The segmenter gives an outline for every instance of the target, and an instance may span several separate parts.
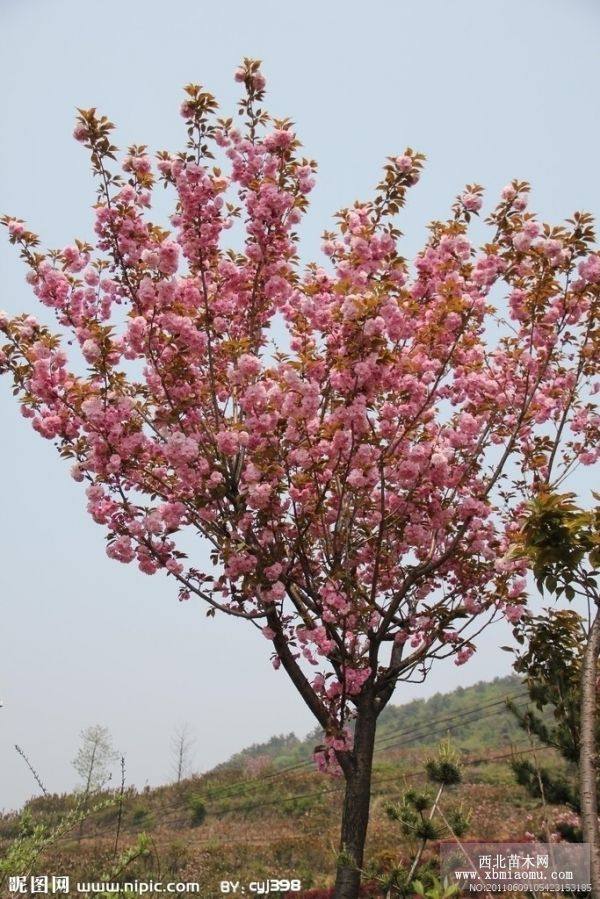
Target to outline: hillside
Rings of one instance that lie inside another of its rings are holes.
[[[517,696],[524,692],[518,677],[508,676],[488,682],[483,681],[466,688],[460,687],[450,693],[437,693],[428,699],[416,700],[400,705],[388,705],[379,718],[378,742],[394,745],[395,738],[404,746],[431,746],[433,738],[450,735],[457,746],[476,750],[523,738],[514,718],[504,707],[505,696]],[[214,769],[215,773],[231,767],[242,766],[252,760],[270,761],[277,766],[285,767],[310,758],[315,746],[323,738],[318,728],[301,740],[293,734],[274,736],[268,742],[251,745]],[[435,721],[435,729],[430,725]]]
[[[213,770],[178,784],[140,791],[125,789],[120,812],[118,797],[99,796],[93,802],[102,804],[82,823],[59,831],[66,815],[77,815],[77,798],[72,795],[36,797],[18,814],[4,816],[0,822],[0,841],[5,852],[19,832],[32,842],[35,825],[45,825],[49,834],[59,828],[44,853],[44,870],[90,877],[114,870],[121,852],[128,849],[127,878],[149,879],[158,875],[201,882],[204,899],[220,895],[217,885],[223,879],[299,877],[305,889],[326,884],[334,866],[343,783],[315,772],[310,756],[321,735],[316,731],[303,740],[292,735],[274,737],[266,743],[250,746]],[[508,763],[512,747],[530,753],[532,748],[505,706],[505,697],[524,694],[518,679],[509,677],[389,708],[383,713],[377,741],[372,796],[372,821],[368,846],[369,863],[376,870],[385,870],[399,862],[408,850],[397,824],[387,819],[386,804],[399,798],[406,787],[424,783],[423,765],[442,739],[449,737],[463,759],[463,783],[448,795],[447,813],[459,805],[474,812],[469,837],[502,840],[523,838],[526,831],[541,832],[543,808],[516,785]],[[541,750],[539,756],[547,764],[550,755]]]

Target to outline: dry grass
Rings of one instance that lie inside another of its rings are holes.
[[[128,865],[127,878],[199,881],[203,899],[220,896],[218,885],[221,880],[251,881],[278,877],[299,878],[306,889],[329,885],[335,865],[342,786],[305,768],[280,778],[264,778],[276,769],[263,770],[255,779],[248,778],[240,767],[193,779],[180,784],[140,792],[128,790],[125,797],[120,852],[134,845],[142,831],[150,837],[148,851]],[[466,769],[466,782],[457,790],[455,798],[474,811],[469,839],[520,840],[527,831],[539,832],[544,811],[514,782],[507,764]],[[385,815],[385,802],[399,797],[406,783],[403,776],[423,763],[422,753],[392,754],[376,770],[367,858],[381,872],[408,858],[411,849],[403,840],[396,824]],[[43,871],[87,879],[112,870],[117,809],[109,808],[87,820],[81,841],[72,838],[54,846],[44,858]],[[26,808],[33,819],[51,823],[73,804],[73,796],[51,797],[32,800]],[[203,796],[207,815],[200,826],[191,826],[190,796]],[[0,838],[6,845],[13,836],[19,820],[8,817],[0,821]],[[305,797],[287,803],[287,796]]]

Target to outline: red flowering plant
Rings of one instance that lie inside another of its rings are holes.
[[[76,480],[85,482],[90,515],[106,530],[108,556],[152,574],[162,570],[178,583],[181,598],[198,597],[216,612],[247,620],[270,640],[273,665],[283,667],[326,734],[316,757],[320,767],[343,774],[346,785],[336,897],[356,897],[367,825],[376,721],[400,680],[424,679],[434,660],[451,656],[461,665],[473,652],[475,635],[499,614],[515,620],[522,610],[525,562],[509,556],[511,529],[531,482],[597,460],[598,417],[588,395],[598,368],[598,303],[600,267],[589,216],[577,213],[564,227],[543,226],[528,209],[528,184],[513,181],[489,217],[490,241],[477,250],[466,237],[470,218],[481,210],[482,188],[471,184],[457,200],[447,221],[432,223],[427,243],[410,266],[400,253],[401,235],[394,223],[409,188],[418,182],[424,157],[412,150],[388,159],[374,198],[340,211],[335,232],[325,233],[323,264],[299,265],[295,228],[307,207],[316,165],[303,157],[290,120],[271,120],[262,107],[265,83],[257,61],[246,60],[235,76],[245,89],[239,126],[217,116],[214,97],[190,84],[181,111],[187,126],[187,148],[178,154],[157,153],[158,179],[174,190],[176,202],[169,232],[148,219],[156,176],[145,146],[132,146],[117,167],[111,123],[92,109],[79,112],[74,136],[89,149],[98,186],[94,247],[84,242],[42,254],[36,237],[19,219],[4,217],[12,242],[20,247],[35,295],[57,315],[59,334],[27,315],[0,318],[3,335],[0,369],[11,374],[25,414],[39,434],[55,442]],[[177,538],[185,530],[211,545],[212,568],[202,571],[183,552]],[[226,248],[223,234],[238,218],[244,230],[242,249]],[[269,340],[283,334],[274,350]]]

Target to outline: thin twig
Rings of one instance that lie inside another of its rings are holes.
[[[36,782],[44,795],[45,796],[49,795],[47,790],[42,782],[40,777],[27,756],[23,749],[17,744],[15,744],[15,749],[24,760],[32,774]]]
[[[125,757],[121,755],[121,780],[119,794],[117,824],[113,854],[113,857],[116,862],[118,849],[118,845],[121,829],[123,810],[123,805],[125,782]]]

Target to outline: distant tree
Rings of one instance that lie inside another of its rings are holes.
[[[0,316],[0,370],[10,373],[26,419],[71,462],[74,479],[86,482],[89,513],[106,530],[108,556],[152,574],[162,569],[179,585],[180,599],[200,598],[211,616],[219,611],[250,623],[270,642],[273,665],[284,669],[326,735],[318,764],[346,778],[335,899],[357,899],[367,833],[376,724],[399,681],[424,680],[437,659],[469,660],[480,630],[497,615],[518,616],[523,600],[522,563],[506,557],[511,529],[523,495],[550,460],[565,475],[574,461],[595,462],[598,425],[593,409],[577,405],[600,367],[597,325],[600,267],[590,215],[576,212],[564,227],[542,224],[528,208],[529,185],[513,180],[488,218],[489,232],[479,249],[468,238],[470,222],[482,207],[482,187],[467,184],[444,221],[435,221],[414,263],[407,262],[395,219],[421,174],[424,157],[411,149],[388,158],[373,198],[340,210],[335,231],[325,233],[323,263],[300,268],[297,230],[314,183],[315,163],[303,157],[290,119],[272,120],[263,109],[265,80],[257,60],[245,60],[235,77],[245,88],[237,119],[216,117],[216,100],[198,85],[188,85],[181,109],[188,135],[183,151],[158,153],[158,178],[176,194],[171,232],[149,218],[155,173],[145,145],[132,145],[117,168],[112,123],[92,109],[79,111],[74,137],[88,148],[98,185],[94,246],[83,241],[43,254],[37,236],[11,215],[3,220],[28,269],[28,280],[40,301],[56,315],[61,336],[28,315]],[[186,559],[192,539],[180,541],[180,531],[202,538],[211,551],[211,566]],[[228,245],[224,236],[238,217],[245,220]]]
[[[99,725],[93,725],[80,732],[81,744],[72,763],[81,780],[80,790],[82,794],[80,804],[84,813],[88,807],[90,796],[105,787],[110,779],[112,764],[119,758],[119,754],[113,747],[109,731],[106,727]],[[81,841],[84,825],[84,815],[80,819],[78,839]]]
[[[114,749],[109,731],[106,727],[99,725],[93,725],[80,732],[81,744],[73,761],[73,766],[81,779],[81,788],[85,796],[101,789],[108,783],[111,773],[111,767],[119,757],[118,752]]]
[[[523,676],[531,705],[524,708],[511,700],[507,704],[522,729],[545,745],[554,749],[562,757],[564,769],[539,764],[538,760],[517,755],[510,761],[517,780],[534,797],[550,804],[568,804],[575,813],[580,813],[579,781],[580,727],[582,652],[586,642],[586,625],[581,616],[573,610],[548,608],[538,615],[526,614],[515,627],[514,634],[521,648],[516,651],[515,670]],[[571,823],[565,828],[559,823],[555,828],[565,839],[581,841],[581,830],[574,830]]]
[[[528,558],[540,592],[548,591],[558,600],[563,597],[569,602],[584,600],[586,615],[580,615],[571,610],[548,610],[546,616],[529,617],[516,631],[517,640],[527,648],[517,659],[515,668],[525,675],[531,697],[540,710],[548,703],[553,707],[557,724],[552,730],[535,714],[529,713],[525,722],[543,741],[554,745],[566,759],[577,763],[579,771],[579,807],[581,812],[583,839],[591,846],[591,873],[594,899],[600,898],[600,823],[598,817],[598,793],[600,777],[600,673],[598,666],[600,651],[600,587],[598,583],[600,564],[600,505],[589,511],[576,506],[574,494],[558,494],[544,484],[526,509],[515,537],[514,555]],[[594,493],[593,497],[598,502],[600,496]]]
[[[186,723],[177,728],[171,740],[172,768],[175,782],[179,783],[189,775],[191,769],[193,749],[195,739],[192,734],[189,725]]]

